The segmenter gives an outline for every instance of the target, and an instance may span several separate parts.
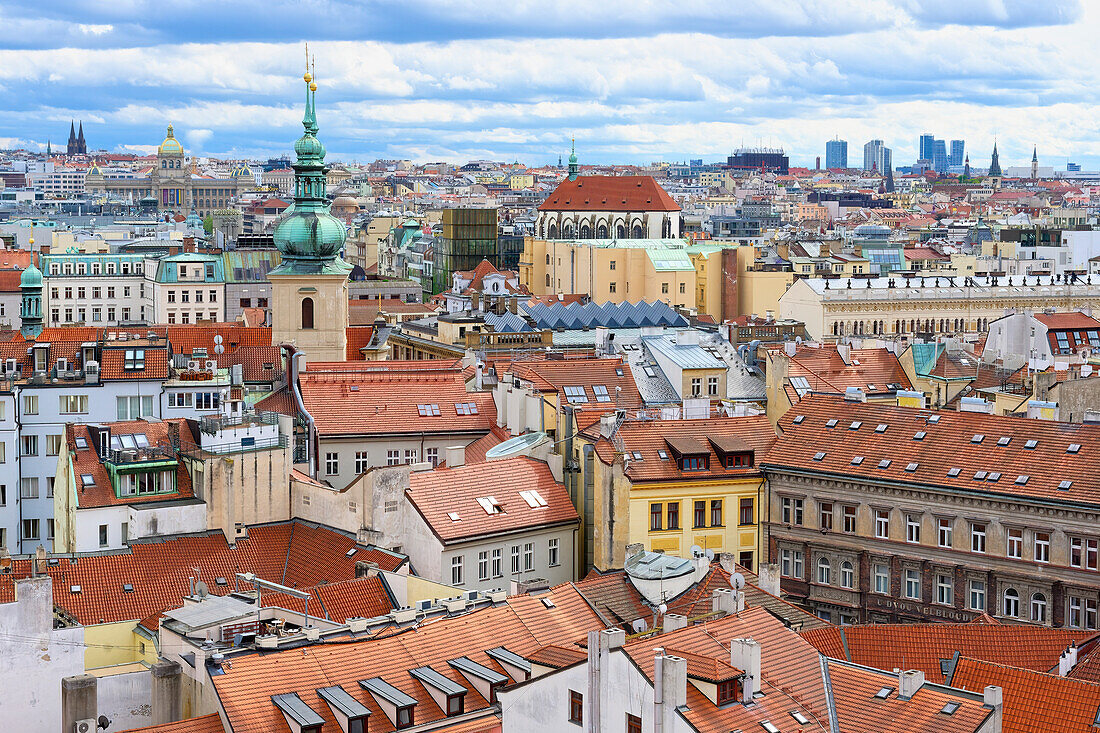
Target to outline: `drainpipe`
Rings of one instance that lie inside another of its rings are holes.
[[[318,456],[315,444],[315,425],[314,420],[306,408],[300,390],[298,377],[299,373],[299,360],[302,354],[289,344],[282,344],[283,348],[291,349],[288,361],[289,372],[288,388],[293,396],[298,409],[305,416],[307,423],[307,434],[306,443],[309,454],[308,464],[310,477],[316,479],[317,471],[316,461]],[[293,447],[292,449],[291,460],[293,464]]]

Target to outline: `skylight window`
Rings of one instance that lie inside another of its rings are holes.
[[[893,687],[882,687],[874,696],[875,698],[880,699],[887,699],[893,691]]]
[[[931,415],[928,419],[929,424],[930,423],[937,423],[941,420],[939,415]]]
[[[952,467],[947,473],[947,477],[957,477],[961,474],[961,469],[956,467]]]
[[[418,414],[421,416],[440,416],[440,412],[438,404],[418,404]]]
[[[997,446],[1008,446],[1011,441],[1011,437],[1007,436],[1003,436],[997,440]]]
[[[986,480],[990,482],[995,482],[999,480],[1002,474],[998,472],[992,472],[987,475]]]
[[[791,385],[795,390],[797,395],[800,397],[811,391],[811,387],[807,378],[806,377],[796,376],[789,379]]]
[[[981,480],[985,479],[987,475],[987,471],[978,471],[974,473],[973,480]]]
[[[943,707],[940,712],[947,715],[953,715],[961,706],[961,704],[957,702],[952,701],[946,703]]]
[[[457,415],[474,415],[478,414],[477,404],[472,402],[466,403],[455,403],[455,407]]]
[[[591,388],[594,394],[597,402],[610,402],[611,398],[605,385],[595,385]]]
[[[814,454],[813,459],[815,461],[822,461],[826,454],[825,452],[818,452]]]
[[[974,434],[972,437],[970,442],[975,444],[979,444],[983,442],[985,436],[982,434]]]
[[[635,451],[633,452],[632,453],[632,458],[637,461],[639,461],[643,460],[641,452]]]
[[[478,497],[476,500],[486,513],[487,514],[492,515],[498,513],[503,513],[503,507],[497,500],[495,497],[490,496],[488,497]]]
[[[656,378],[656,373],[653,367],[648,365],[644,367],[644,372],[647,377],[652,378]]]
[[[797,425],[802,423],[805,419],[805,415],[798,415],[793,419],[793,423]]]
[[[88,444],[86,438],[82,437],[77,437],[75,440],[76,449],[83,450],[88,448]]]
[[[456,512],[448,512],[448,518],[453,522],[460,521],[460,515]]]
[[[849,429],[852,430],[857,430],[861,427],[862,423],[861,421],[854,421],[850,424]]]
[[[564,391],[568,402],[573,403],[585,403],[589,401],[582,386],[565,386]]]
[[[882,459],[878,464],[878,469],[884,469],[888,468],[891,464],[891,459]]]
[[[790,711],[790,715],[800,724],[804,725],[810,722],[808,717],[803,714],[799,711],[795,710],[796,711]]]
[[[769,733],[780,733],[780,729],[769,721],[766,720],[761,722],[761,726]]]
[[[875,433],[885,433],[888,428],[888,424],[878,424],[875,429]]]
[[[1059,483],[1058,488],[1060,490],[1067,490],[1071,488],[1073,483],[1071,480],[1064,480]]]
[[[872,383],[868,383],[867,386],[868,390],[872,392],[876,391],[877,387],[876,385]]]
[[[1020,474],[1015,480],[1015,484],[1020,485],[1026,485],[1029,479],[1029,475],[1024,475]]]
[[[922,441],[926,435],[926,431],[919,431],[914,434],[913,440]]]
[[[658,454],[659,458],[663,460],[667,460],[668,459],[668,455],[666,451],[662,449],[658,449]]]
[[[70,587],[70,591],[72,594],[76,594],[81,593],[81,589],[82,590],[80,585],[71,585]]]
[[[826,422],[826,426],[827,428],[831,428],[835,427],[838,423],[838,419],[831,419]]]
[[[123,592],[129,593],[134,591],[134,586],[129,583],[124,583],[122,587]]]
[[[1075,454],[1079,452],[1082,445],[1074,443],[1069,445],[1066,452],[1071,454]]]
[[[1025,449],[1033,449],[1037,447],[1038,441],[1033,439],[1025,441]]]
[[[906,465],[905,471],[910,472],[914,472],[919,466],[919,464],[915,462],[911,462]]]
[[[861,465],[864,460],[864,456],[854,456],[851,460],[851,465]]]
[[[91,486],[95,484],[95,480],[93,474],[82,474],[81,476],[82,484],[85,486]]]

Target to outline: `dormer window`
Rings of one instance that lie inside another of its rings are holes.
[[[708,456],[686,456],[681,459],[681,470],[686,471],[698,471],[707,470],[709,462]]]

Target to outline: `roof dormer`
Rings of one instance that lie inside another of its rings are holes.
[[[414,710],[417,703],[416,699],[378,677],[358,681],[360,686],[369,692],[375,701],[387,716],[394,727],[399,730],[414,726]]]
[[[463,714],[464,710],[464,698],[468,689],[428,666],[424,666],[409,670],[410,675],[423,684],[425,689],[447,717]]]
[[[317,693],[328,705],[330,710],[340,726],[343,733],[366,733],[368,720],[371,711],[339,685],[318,689]]]
[[[321,733],[324,720],[321,716],[302,700],[296,692],[272,695],[272,701],[284,716],[291,733]]]
[[[507,684],[508,677],[500,673],[463,656],[455,659],[449,660],[448,664],[459,671],[490,704],[496,703],[497,690]]]

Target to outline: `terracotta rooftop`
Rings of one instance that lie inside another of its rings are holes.
[[[836,345],[815,347],[803,346],[790,359],[787,376],[788,383],[795,377],[805,377],[811,391],[844,394],[848,387],[856,387],[870,394],[895,391],[888,385],[896,385],[905,390],[912,389],[912,385],[895,354],[884,348],[850,349],[848,360],[843,359]]]
[[[445,467],[430,471],[412,472],[407,497],[433,532],[443,543],[454,542],[484,535],[495,535],[577,522],[579,517],[563,485],[555,480],[547,463],[522,456],[451,468]],[[492,508],[491,499],[495,499],[500,510],[487,511],[486,506]]]
[[[876,404],[847,401],[837,396],[814,395],[793,406],[778,422],[779,439],[763,461],[766,469],[781,468],[919,485],[1017,498],[1052,500],[1065,504],[1100,505],[1100,476],[1094,471],[1100,446],[1100,426],[1085,425],[966,412],[930,411]],[[858,455],[864,459],[853,464]]]
[[[595,358],[586,358],[515,360],[517,361],[498,360],[491,363],[499,379],[507,373],[532,383],[535,389],[544,393],[558,393],[559,405],[571,404],[577,409],[613,411],[617,408],[630,410],[642,407],[643,402],[631,370],[621,357]],[[579,388],[580,392],[571,399],[567,388]]]
[[[538,208],[541,211],[611,211],[634,212],[656,211],[679,212],[680,207],[652,176],[579,176],[574,180],[564,179]]]
[[[225,733],[219,713],[210,714],[175,722],[139,728],[129,729],[123,733]]]

